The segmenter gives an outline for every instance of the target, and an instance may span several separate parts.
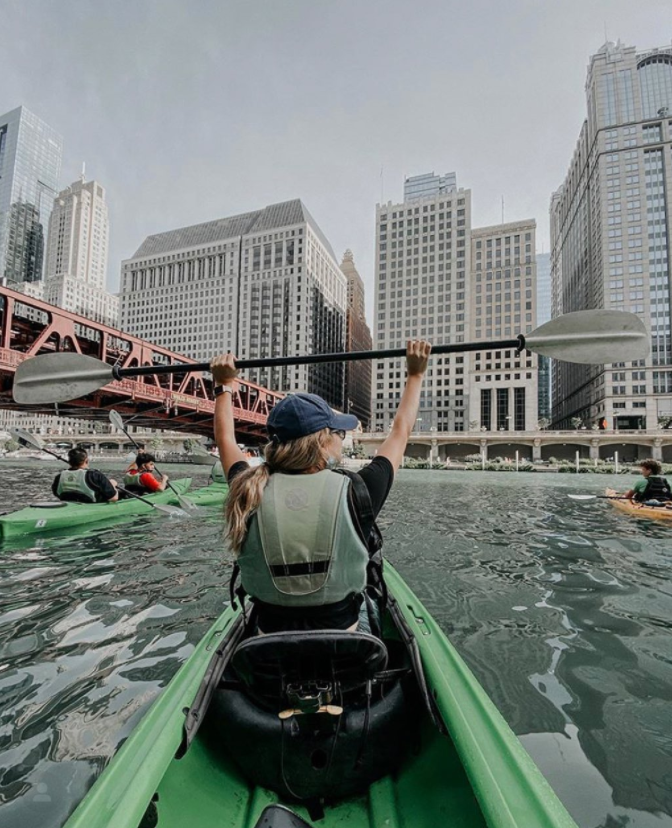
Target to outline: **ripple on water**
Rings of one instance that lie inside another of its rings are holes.
[[[576,502],[565,497],[570,492],[599,493],[605,478],[583,474],[578,482],[569,476],[400,472],[382,517],[387,554],[453,641],[582,826],[672,826],[669,707],[672,696],[672,593],[670,577],[672,527],[631,520],[602,501]],[[0,561],[0,824],[11,827],[58,827],[220,611],[226,598],[230,563],[222,552],[221,515],[215,508],[192,520],[169,521],[148,514],[129,526],[102,526],[74,537],[47,537],[6,547]],[[19,471],[9,491],[0,491],[8,500],[40,496],[34,468]]]

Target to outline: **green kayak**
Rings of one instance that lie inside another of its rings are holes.
[[[459,655],[400,576],[388,564],[385,575],[389,594],[383,617],[383,641],[369,634],[332,631],[247,635],[241,610],[227,608],[159,697],[65,824],[67,828],[288,828],[306,825],[327,828],[441,828],[445,826],[504,828],[577,828],[574,822]]]
[[[149,504],[135,498],[129,498],[110,503],[67,503],[60,501],[47,501],[29,506],[19,510],[0,515],[0,539],[9,539],[25,535],[35,534],[78,527],[125,516],[149,513],[154,511]],[[159,504],[178,504],[177,494],[169,489],[163,492],[146,496],[149,501]],[[191,483],[190,477],[172,482],[179,495],[186,493]]]
[[[188,493],[188,499],[196,505],[203,506],[223,504],[228,492],[228,485],[225,483],[217,483],[215,482],[205,487],[199,488]]]

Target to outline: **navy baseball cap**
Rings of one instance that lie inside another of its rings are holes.
[[[312,434],[326,428],[347,431],[355,429],[358,423],[357,417],[349,414],[339,414],[333,411],[325,400],[317,395],[306,393],[291,393],[274,406],[267,420],[267,429],[270,437],[275,438],[282,443]]]

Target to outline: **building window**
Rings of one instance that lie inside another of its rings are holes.
[[[516,387],[514,390],[514,429],[517,431],[525,431],[525,405],[526,389],[523,387]]]
[[[509,426],[509,388],[496,388],[497,404],[497,430],[508,430]]]

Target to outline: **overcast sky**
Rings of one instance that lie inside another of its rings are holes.
[[[500,222],[503,195],[506,220],[537,218],[539,250],[548,250],[548,206],[550,194],[563,180],[585,113],[584,83],[587,60],[608,37],[643,49],[670,44],[672,36],[671,0],[339,0],[15,0],[0,0],[0,113],[25,104],[64,136],[62,187],[77,179],[84,160],[88,178],[99,180],[107,189],[111,231],[109,288],[117,290],[121,259],[131,257],[146,235],[246,211],[296,197],[303,199],[340,257],[348,246],[367,285],[367,312],[371,316],[376,202],[402,199],[404,175],[456,171],[459,185],[472,189],[473,226]]]

